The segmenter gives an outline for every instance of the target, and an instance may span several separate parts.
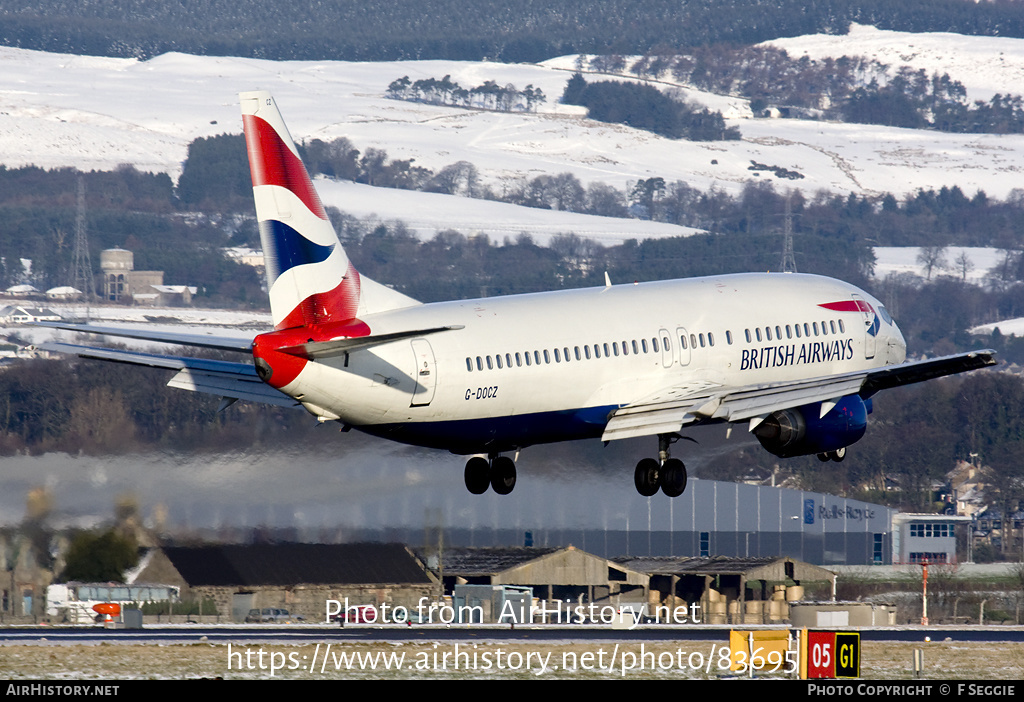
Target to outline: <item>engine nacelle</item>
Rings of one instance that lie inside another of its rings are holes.
[[[850,395],[842,398],[824,417],[820,416],[821,402],[773,412],[752,431],[764,448],[774,455],[784,458],[796,456],[817,454],[837,450],[853,444],[863,436],[866,430],[867,416],[871,411],[871,400],[864,401],[859,395]]]

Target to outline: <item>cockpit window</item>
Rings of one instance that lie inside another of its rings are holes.
[[[883,320],[888,324],[891,325],[895,322],[884,306],[879,306],[878,311]]]

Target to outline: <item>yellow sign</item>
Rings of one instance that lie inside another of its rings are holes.
[[[730,670],[741,674],[792,673],[796,671],[796,652],[790,650],[790,636],[788,630],[733,631],[730,632],[731,665]]]

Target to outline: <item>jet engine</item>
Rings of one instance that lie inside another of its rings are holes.
[[[859,395],[848,395],[840,399],[825,415],[821,416],[822,402],[773,412],[752,431],[763,447],[772,454],[784,458],[803,455],[821,454],[842,449],[858,441],[865,434],[867,417],[871,410],[871,400],[864,401]]]

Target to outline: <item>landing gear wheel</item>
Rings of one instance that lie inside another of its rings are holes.
[[[817,454],[817,458],[822,462],[827,462],[832,459],[830,453],[825,452]]]
[[[515,486],[517,476],[514,461],[510,458],[503,456],[498,456],[492,460],[490,468],[490,482],[494,492],[500,495],[506,495],[512,492]]]
[[[830,459],[836,462],[841,462],[845,459],[846,453],[846,447],[844,447],[831,452],[830,453]]]
[[[660,479],[662,492],[669,497],[678,497],[684,492],[687,484],[687,473],[682,460],[670,458],[665,461],[661,467],[661,477]]]
[[[466,486],[470,493],[479,495],[486,492],[490,483],[490,466],[488,461],[482,457],[476,456],[468,460],[466,464],[464,475]]]
[[[634,482],[638,493],[646,497],[650,497],[657,493],[660,486],[660,481],[661,467],[656,459],[650,458],[646,458],[639,461],[635,469]]]

